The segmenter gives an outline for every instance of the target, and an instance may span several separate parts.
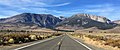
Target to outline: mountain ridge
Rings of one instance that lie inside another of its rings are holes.
[[[109,29],[114,27],[118,24],[113,23],[108,19],[104,17],[91,15],[87,14],[76,14],[72,16],[65,20],[61,22],[60,21],[60,25],[59,23],[57,27],[62,27],[60,26],[65,27],[72,29],[73,28],[74,29],[87,28],[96,27],[100,29]]]
[[[19,14],[8,18],[2,19],[0,19],[0,23],[30,23],[28,24],[32,23],[30,24],[35,24],[41,27],[51,28],[55,26],[53,25],[55,25],[61,21],[60,19],[50,14],[40,14],[26,13],[21,13],[23,14]]]
[[[114,28],[117,24],[113,22],[110,22],[112,21],[106,18],[106,17],[94,15],[88,14],[75,14],[68,18],[63,18],[61,15],[61,19],[50,14],[42,14],[28,13],[24,13],[20,14],[7,18],[0,19],[0,24],[4,23],[8,23],[13,24],[11,25],[17,24],[17,28],[19,24],[21,24],[23,28],[25,25],[25,28],[27,24],[27,26],[31,27],[35,25],[37,26],[35,27],[50,28],[65,27],[63,29],[66,27],[70,27],[68,28],[72,29],[70,28],[79,29],[83,28],[81,29],[96,27],[99,29],[110,29]],[[2,27],[5,25],[1,25],[0,27]],[[29,26],[29,24],[33,24],[31,25]]]

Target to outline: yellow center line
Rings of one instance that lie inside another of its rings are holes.
[[[62,39],[60,41],[60,43],[59,41],[57,45],[60,45],[64,37],[62,37]]]
[[[59,41],[57,45],[60,45],[61,41],[60,43]]]

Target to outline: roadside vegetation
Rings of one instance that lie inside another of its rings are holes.
[[[90,33],[77,33],[73,34],[70,34],[73,36],[79,38],[83,40],[87,43],[94,45],[98,47],[105,48],[105,50],[116,50],[120,50],[120,35],[114,34],[115,35],[111,34],[113,35],[109,34],[100,34],[92,33],[94,34]],[[112,48],[113,49],[111,49],[111,48]]]
[[[0,45],[5,46],[3,45],[17,44],[25,43],[35,41],[44,39],[52,37],[61,35],[61,33],[57,33],[45,32],[40,32],[26,31],[23,30],[19,31],[5,30],[1,30],[0,33]]]

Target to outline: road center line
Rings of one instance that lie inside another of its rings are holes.
[[[60,45],[61,41],[60,43],[59,41],[57,45]]]
[[[60,50],[62,42],[64,38],[63,36],[60,42],[58,42],[58,50]]]

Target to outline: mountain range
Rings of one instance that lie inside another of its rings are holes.
[[[111,29],[119,25],[120,21],[119,20],[117,21],[113,21],[113,22],[110,20],[104,17],[100,16],[93,15],[89,14],[75,14],[70,17],[66,18],[63,17],[59,18],[54,16],[50,14],[41,14],[27,13],[21,13],[23,14],[19,14],[11,17],[5,18],[0,19],[0,29],[17,29],[15,28],[20,29],[30,29],[45,28],[59,28],[66,29],[64,28],[71,29],[83,29],[95,27],[99,29]]]

